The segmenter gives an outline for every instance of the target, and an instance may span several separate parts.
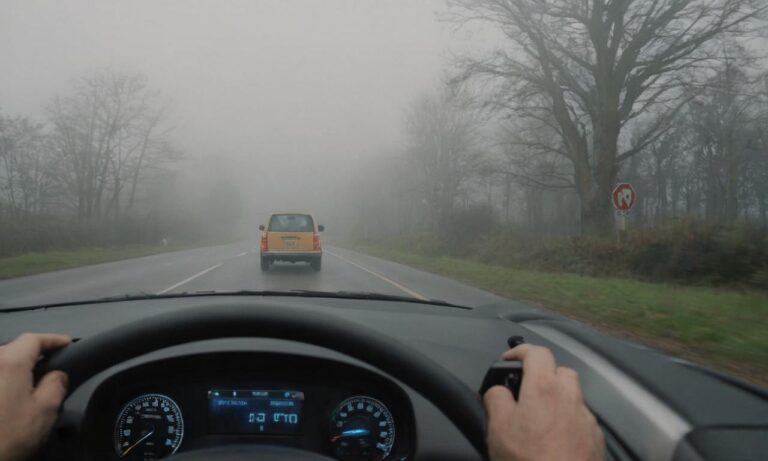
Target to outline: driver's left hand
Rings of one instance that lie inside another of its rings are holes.
[[[72,341],[68,336],[53,334],[34,334],[26,333],[0,348],[0,461],[18,461],[27,459],[35,454],[47,437],[57,418],[59,408],[66,394],[67,384],[67,375],[60,371],[52,371],[42,377],[35,388],[33,368],[44,352],[64,347]]]

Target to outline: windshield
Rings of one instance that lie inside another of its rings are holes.
[[[270,220],[268,228],[268,231],[273,232],[314,232],[314,224],[311,216],[305,215],[298,215],[282,214],[280,215],[273,215]]]
[[[605,334],[627,338],[758,383],[768,383],[768,87],[766,13],[755,0],[677,0],[611,2],[558,0],[331,0],[129,1],[4,1],[0,23],[0,310],[9,309],[110,297],[267,290],[273,295],[292,290],[442,300],[468,308],[507,300],[584,321]]]

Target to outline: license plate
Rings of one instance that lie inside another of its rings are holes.
[[[286,249],[292,249],[296,248],[296,240],[292,239],[286,239],[288,240],[284,240],[284,242]]]

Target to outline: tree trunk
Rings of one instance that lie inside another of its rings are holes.
[[[512,187],[512,179],[510,175],[505,176],[504,207],[505,211],[504,220],[505,224],[509,224],[510,220]]]
[[[602,187],[593,179],[591,173],[583,171],[577,174],[577,190],[581,204],[581,233],[584,235],[607,236],[611,235],[614,229],[614,225],[611,198],[611,191],[609,185],[603,183]]]
[[[670,181],[671,195],[671,216],[673,219],[678,217],[678,209],[681,192],[680,178],[676,171],[672,170]]]
[[[605,237],[610,236],[614,230],[612,194],[616,181],[617,170],[615,160],[615,154],[609,165],[605,165],[605,161],[599,162],[597,170],[593,176],[590,166],[583,162],[576,162],[576,190],[581,201],[581,234]],[[603,149],[610,150],[610,145],[603,145]],[[601,156],[610,156],[602,151]],[[614,143],[614,152],[617,147]]]
[[[120,214],[120,197],[122,190],[122,183],[118,175],[114,180],[114,188],[113,195],[111,201],[111,211],[115,219],[118,219]]]
[[[730,151],[727,155],[727,177],[725,181],[725,190],[724,217],[727,223],[735,223],[739,214],[739,205],[738,196],[739,180],[738,161],[732,147],[728,146]]]
[[[614,222],[611,202],[610,199],[597,195],[586,201],[582,200],[581,214],[582,226],[582,234],[600,236],[609,236],[613,233],[614,227]]]
[[[666,175],[664,172],[664,168],[663,159],[657,155],[656,158],[656,193],[657,197],[656,202],[656,207],[654,219],[656,226],[662,225],[666,220],[668,204],[667,189],[667,180]]]

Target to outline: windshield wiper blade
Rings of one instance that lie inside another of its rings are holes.
[[[340,291],[330,292],[306,290],[291,290],[299,293],[303,296],[310,297],[323,297],[353,299],[378,300],[419,303],[472,310],[470,307],[453,304],[443,300],[430,298],[418,298],[409,296],[393,295],[375,292],[357,291]]]
[[[190,293],[181,293],[180,296],[270,296],[293,297],[350,299],[390,301],[416,303],[426,304],[470,310],[470,307],[457,305],[438,299],[422,298],[361,291],[326,291],[295,289],[289,290],[245,290],[223,291],[202,291]],[[162,296],[172,297],[170,294]]]
[[[96,304],[125,301],[132,301],[156,299],[190,298],[216,296],[241,296],[323,298],[371,300],[389,301],[415,303],[447,307],[468,310],[473,310],[469,307],[453,304],[442,300],[421,298],[360,291],[320,291],[293,289],[291,290],[242,290],[222,291],[212,290],[189,292],[178,292],[157,294],[144,292],[99,298],[95,299],[44,304],[40,305],[0,309],[0,313],[6,313],[48,309],[82,305]]]

